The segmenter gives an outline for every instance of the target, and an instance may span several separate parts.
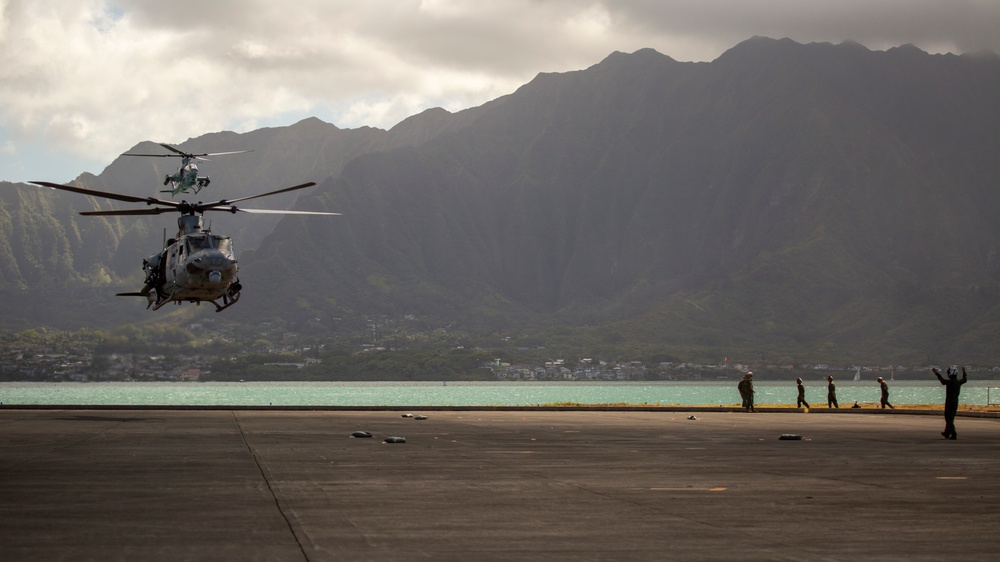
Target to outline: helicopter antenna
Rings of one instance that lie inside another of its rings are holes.
[[[163,231],[163,236],[162,247],[165,248],[166,248],[167,244],[167,235],[166,228],[164,228]]]

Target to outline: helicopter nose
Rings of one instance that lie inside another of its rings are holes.
[[[218,288],[226,285],[236,272],[236,260],[217,251],[208,250],[197,254],[186,266],[187,272],[192,275],[194,280],[201,280],[196,282],[204,283],[211,287]]]
[[[234,268],[236,264],[236,260],[217,252],[205,252],[201,255],[198,255],[189,265],[188,269],[193,273],[198,270],[227,271]]]

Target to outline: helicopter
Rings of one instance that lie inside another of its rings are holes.
[[[314,186],[316,182],[309,182],[261,194],[207,203],[178,202],[148,197],[140,197],[42,181],[30,181],[33,185],[131,203],[144,203],[148,208],[80,212],[81,215],[96,216],[160,215],[164,213],[179,212],[177,237],[165,241],[162,249],[143,260],[142,268],[145,274],[145,284],[139,292],[116,293],[116,296],[138,296],[147,298],[147,309],[158,310],[170,302],[212,303],[219,313],[239,301],[242,285],[237,276],[238,266],[230,237],[218,235],[205,228],[203,214],[207,211],[235,213],[337,216],[341,213],[310,211],[251,209],[237,207],[234,203],[302,189]]]
[[[161,191],[161,193],[169,193],[173,196],[184,193],[196,194],[203,188],[212,183],[209,176],[199,174],[197,161],[208,161],[207,156],[217,156],[253,152],[250,150],[195,154],[185,152],[168,144],[157,143],[174,154],[158,154],[126,153],[122,156],[159,157],[177,157],[182,158],[180,167],[177,172],[172,175],[165,175],[163,186],[171,185],[171,189]]]

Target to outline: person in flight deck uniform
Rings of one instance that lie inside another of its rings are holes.
[[[881,390],[881,397],[880,401],[882,410],[887,406],[891,409],[894,409],[894,406],[890,403],[888,399],[889,391],[887,384],[882,377],[878,377],[877,380],[879,382]]]
[[[937,368],[932,368],[932,370],[942,384],[946,386],[946,397],[944,407],[944,415],[946,423],[945,431],[941,434],[947,439],[957,440],[957,435],[954,422],[958,407],[960,390],[961,386],[967,382],[967,376],[964,366],[962,370],[963,377],[960,381],[957,377],[957,368],[951,366],[947,371],[949,379],[945,379]]]
[[[752,381],[753,373],[749,371],[746,376],[746,380],[747,382],[746,386],[747,400],[747,411],[752,412],[756,412],[754,402],[754,398],[753,379]]]
[[[836,396],[836,389],[833,377],[828,375],[828,408],[839,408]]]
[[[795,407],[801,408],[804,404],[805,408],[811,408],[807,401],[806,403],[803,383],[801,378],[797,378],[796,382],[797,384],[797,390],[798,394],[797,399],[797,406]]]

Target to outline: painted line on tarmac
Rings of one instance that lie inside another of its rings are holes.
[[[727,487],[701,488],[679,487],[654,487],[649,489],[652,491],[688,491],[711,492],[717,492],[726,491]]]

